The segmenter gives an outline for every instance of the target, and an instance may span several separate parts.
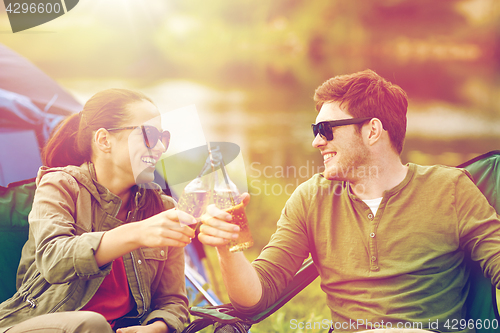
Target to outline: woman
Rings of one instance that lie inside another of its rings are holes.
[[[29,238],[23,249],[17,280],[18,290],[14,296],[0,305],[0,332],[14,333],[27,331],[46,332],[117,332],[121,333],[142,332],[180,332],[188,318],[188,302],[185,291],[183,247],[189,243],[194,235],[192,228],[180,224],[174,201],[162,193],[160,188],[154,183],[154,165],[168,147],[170,136],[169,131],[161,131],[159,112],[151,100],[142,94],[122,89],[111,89],[97,93],[85,105],[82,111],[66,119],[49,141],[42,154],[44,165],[37,175],[37,189],[29,219],[30,227]],[[182,216],[183,221],[195,221],[191,216]]]

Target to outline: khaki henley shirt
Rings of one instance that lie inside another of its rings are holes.
[[[299,186],[285,205],[277,225],[277,230],[258,258],[253,263],[263,286],[263,297],[253,308],[236,307],[245,312],[259,312],[275,301],[283,289],[291,280],[310,253],[321,277],[321,287],[326,295],[334,326],[344,328],[336,331],[354,331],[373,328],[369,325],[384,322],[395,327],[399,323],[422,323],[423,328],[429,327],[429,323],[439,321],[439,330],[448,331],[443,326],[447,320],[460,319],[465,315],[464,303],[468,292],[467,279],[468,275],[464,263],[464,250],[469,252],[474,260],[479,261],[484,273],[498,289],[500,280],[500,222],[497,214],[464,170],[450,167],[436,166],[420,166],[410,163],[406,177],[398,186],[384,193],[382,201],[375,217],[364,202],[353,194],[348,183],[327,180],[319,173]]]

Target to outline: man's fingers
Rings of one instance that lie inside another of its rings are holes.
[[[206,220],[207,216],[216,218],[217,219],[227,221],[231,221],[232,219],[232,215],[227,212],[218,208],[213,204],[207,206],[207,213],[202,216],[202,220],[203,220],[204,216]]]
[[[228,222],[226,222],[216,217],[211,216],[207,214],[205,214],[201,216],[201,220],[203,224],[202,226],[203,228],[203,225],[209,226],[215,229],[218,229],[224,231],[233,233],[235,232],[239,232],[240,228],[236,225]]]
[[[204,224],[200,226],[200,234],[202,234],[214,237],[228,239],[234,239],[238,238],[239,234],[237,232],[233,227],[237,227],[238,226],[231,225],[231,230],[227,230],[227,231]]]
[[[248,193],[244,192],[246,193],[241,194],[240,198],[242,202],[245,207],[247,206],[250,200],[250,196],[249,193]]]
[[[198,238],[200,241],[202,243],[206,245],[213,246],[221,246],[227,244],[229,241],[229,239],[215,237],[202,233],[201,232],[198,236]]]

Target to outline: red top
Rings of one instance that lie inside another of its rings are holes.
[[[124,316],[130,312],[136,305],[130,291],[122,256],[113,262],[111,272],[104,279],[96,293],[92,298],[80,311],[93,311],[102,314],[114,329],[115,320]]]

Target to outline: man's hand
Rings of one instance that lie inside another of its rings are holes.
[[[202,218],[203,223],[200,229],[199,239],[203,244],[215,246],[217,249],[222,276],[228,294],[232,300],[242,306],[251,307],[258,303],[262,295],[262,287],[256,271],[248,261],[242,252],[230,253],[226,246],[229,240],[238,238],[240,229],[239,226],[230,223],[232,216],[228,213],[215,207],[214,205],[210,205],[207,209],[207,213]],[[244,206],[249,203],[250,197],[248,193],[244,193],[241,198]]]
[[[198,238],[203,244],[218,247],[225,246],[229,241],[229,240],[238,238],[240,229],[237,225],[232,224],[232,215],[223,210],[219,209],[213,205],[209,205],[207,208],[207,213],[201,217],[203,223],[200,228],[200,232]],[[244,207],[250,202],[250,195],[247,193],[243,193],[241,197]]]
[[[132,326],[124,328],[121,328],[116,331],[116,333],[168,333],[169,331],[168,327],[167,327],[166,323],[160,320],[158,320],[148,325],[142,326]]]

